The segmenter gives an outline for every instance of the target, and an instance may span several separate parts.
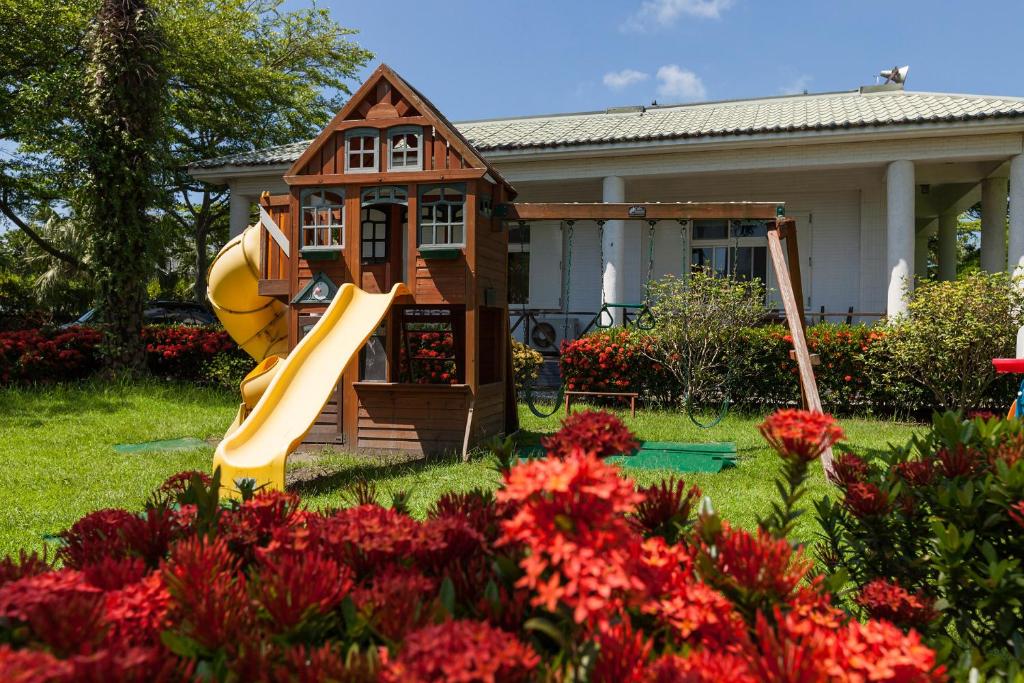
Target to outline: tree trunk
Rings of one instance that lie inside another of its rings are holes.
[[[90,244],[97,281],[101,320],[105,325],[104,357],[109,374],[130,375],[145,370],[145,350],[141,335],[147,282],[152,274],[152,225],[147,211],[156,203],[157,191],[155,180],[166,85],[161,61],[163,43],[148,0],[102,0],[89,38],[86,88],[87,104],[81,151],[91,182],[85,193],[92,232]]]
[[[205,303],[207,298],[207,278],[208,262],[207,243],[208,233],[205,220],[201,220],[195,235],[195,243],[196,251],[194,285],[194,297],[197,302],[201,303]]]

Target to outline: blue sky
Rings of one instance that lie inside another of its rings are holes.
[[[1024,0],[890,0],[588,0],[456,0],[369,2],[320,0],[340,23],[361,30],[357,40],[404,75],[455,120],[603,109],[610,106],[758,97],[792,92],[846,90],[874,82],[876,72],[889,66],[910,64],[907,89],[1024,96],[1024,62],[1019,53],[1020,32],[1024,27]]]

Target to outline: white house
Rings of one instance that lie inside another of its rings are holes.
[[[967,206],[982,201],[981,264],[987,271],[1024,268],[1024,98],[912,92],[895,83],[850,91],[685,105],[615,108],[606,111],[461,122],[456,128],[519,189],[518,201],[644,202],[699,201],[784,201],[788,215],[797,218],[806,310],[844,313],[852,309],[861,320],[904,311],[903,288],[926,271],[929,238],[937,234],[937,272],[942,279],[956,275],[956,218]],[[757,229],[698,221],[690,224],[609,221],[603,228],[603,250],[597,224],[573,224],[570,276],[569,225],[542,222],[514,235],[510,245],[511,279],[522,303],[550,318],[560,333],[568,310],[570,335],[583,328],[604,301],[641,301],[653,252],[652,277],[679,272],[695,262],[774,280],[765,256],[766,240]],[[250,219],[251,206],[262,191],[287,192],[282,175],[309,144],[305,142],[199,162],[190,169],[195,178],[230,185],[232,232],[239,232]],[[1009,192],[1009,245],[1004,229]]]

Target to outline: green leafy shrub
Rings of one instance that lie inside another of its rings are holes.
[[[1024,424],[1015,420],[963,420],[957,412],[936,415],[931,430],[902,447],[893,447],[872,457],[845,452],[837,458],[836,479],[842,493],[840,500],[822,499],[816,506],[823,533],[818,562],[840,583],[849,578],[855,596],[853,601],[868,617],[883,617],[902,626],[918,628],[965,670],[983,660],[1006,676],[1014,675],[1013,662],[1024,661]]]
[[[206,383],[215,386],[234,391],[238,390],[242,380],[255,367],[256,363],[253,359],[239,349],[235,348],[230,350],[218,353],[204,363],[202,369],[202,375]]]
[[[750,352],[743,342],[745,331],[764,319],[764,287],[756,280],[748,282],[730,278],[716,277],[711,271],[695,271],[686,278],[667,276],[650,284],[651,309],[656,322],[654,332],[642,352],[656,363],[665,368],[686,395],[698,401],[715,400],[728,391],[734,375],[730,370]]]
[[[973,272],[955,281],[924,283],[909,295],[908,315],[894,320],[887,327],[888,347],[895,370],[928,390],[937,406],[963,410],[986,407],[986,392],[996,379],[991,358],[1013,356],[1017,331],[1024,317],[1024,293],[1003,273],[991,274]],[[1010,395],[1012,380],[1006,380],[999,395]]]
[[[537,351],[528,346],[513,339],[511,340],[512,348],[513,372],[517,388],[523,388],[525,384],[531,384],[537,380],[540,368],[543,363],[543,356]]]

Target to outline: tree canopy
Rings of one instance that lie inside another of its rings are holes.
[[[148,204],[154,223],[148,237],[155,260],[150,277],[157,276],[156,265],[162,265],[163,284],[204,297],[206,260],[227,233],[227,199],[224,189],[197,182],[187,174],[186,165],[196,160],[309,138],[320,129],[349,93],[348,84],[373,55],[352,41],[354,31],[337,24],[327,11],[314,5],[285,10],[283,0],[151,0],[156,26],[161,35],[166,89],[159,137],[153,141],[155,184],[160,191]],[[97,19],[101,0],[0,0],[0,32],[8,38],[0,62],[0,214],[33,241],[31,248],[46,264],[39,270],[89,281],[94,264],[84,257],[97,233],[85,209],[84,189],[94,186],[81,144],[89,114],[87,97],[88,36]]]

